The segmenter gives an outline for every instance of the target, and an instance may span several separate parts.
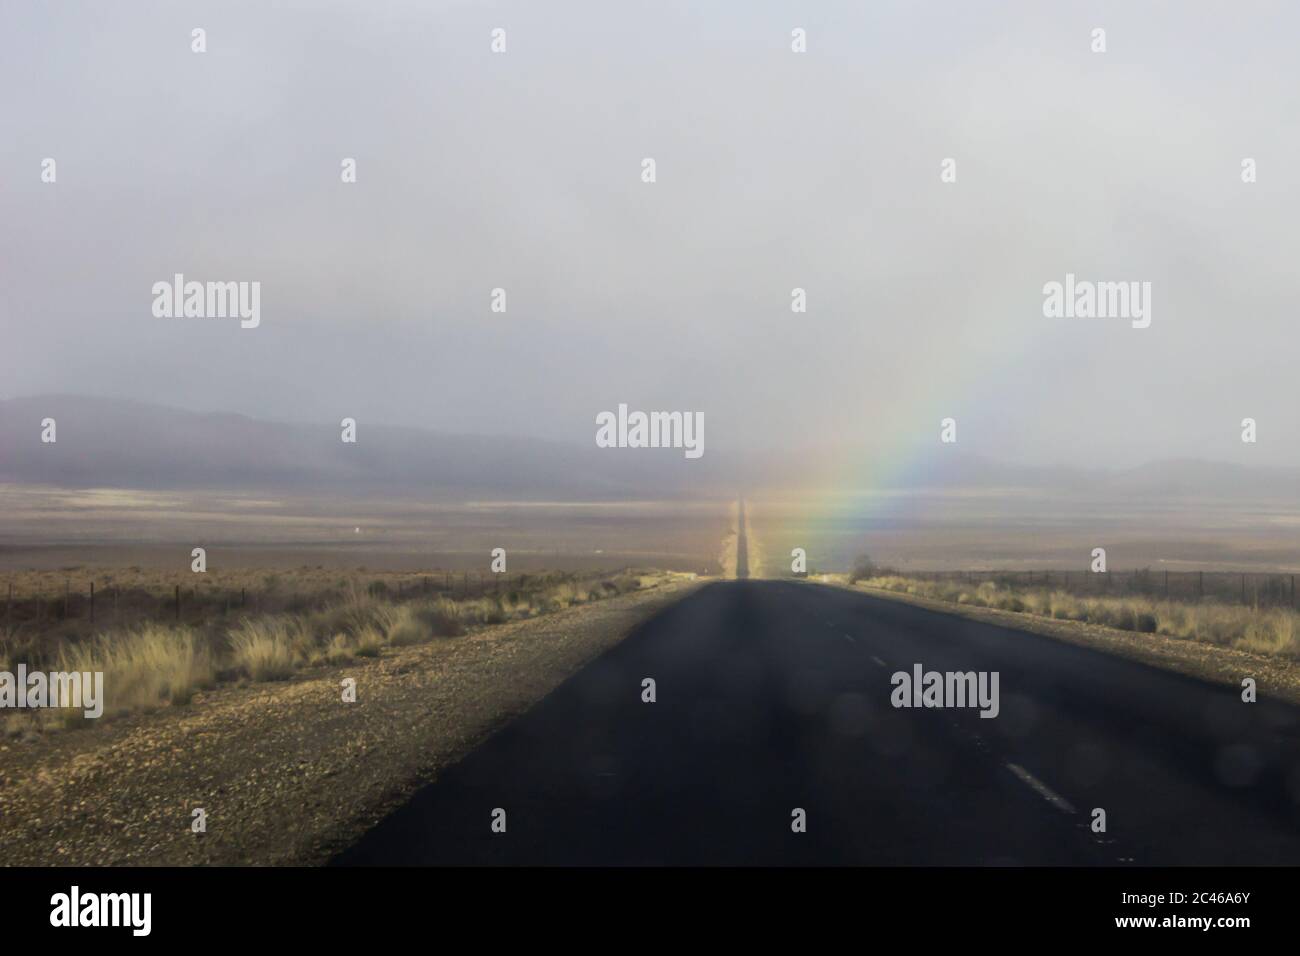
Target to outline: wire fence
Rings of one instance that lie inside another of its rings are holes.
[[[72,626],[105,627],[154,621],[202,624],[216,616],[245,613],[291,613],[320,606],[324,589],[296,591],[273,588],[186,587],[176,584],[166,589],[131,586],[85,584],[74,588],[68,579],[61,590],[46,587],[26,593],[12,582],[4,583],[4,608],[1,620],[6,637],[29,625],[44,626],[62,623]],[[524,587],[538,575],[442,571],[409,577],[391,583],[379,580],[357,585],[372,596],[402,600],[439,595],[459,600],[507,592]]]
[[[1262,607],[1297,607],[1296,574],[1261,572],[1192,571],[1155,571],[1146,569],[1100,572],[1051,570],[1045,571],[968,571],[896,572],[899,576],[923,580],[967,583],[974,588],[985,582],[991,582],[1003,587],[1047,589],[1082,595],[1131,595],[1190,602],[1208,601]]]

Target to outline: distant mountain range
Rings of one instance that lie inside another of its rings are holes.
[[[823,457],[815,451],[736,455],[709,449],[702,459],[690,460],[670,449],[616,450],[516,437],[461,435],[359,422],[357,444],[344,444],[336,423],[313,425],[277,423],[226,413],[196,413],[127,400],[51,395],[0,401],[0,481],[73,487],[248,490],[437,498],[503,497],[524,500],[608,500],[731,497],[746,490],[799,488],[806,462]],[[1046,493],[1096,495],[1107,499],[1225,497],[1300,500],[1300,469],[1257,468],[1196,460],[1168,460],[1120,471],[1033,467],[1001,463],[938,445],[915,460],[903,484],[915,490],[974,490],[1031,489]],[[57,421],[57,443],[41,443],[41,421],[49,416]]]
[[[53,395],[0,401],[0,481],[83,487],[262,490],[431,497],[504,496],[527,499],[600,500],[642,496],[664,498],[709,493],[734,494],[718,455],[687,461],[682,452],[670,449],[610,450],[526,438],[451,434],[359,421],[356,444],[343,443],[338,424],[305,425],[270,422],[230,413],[197,413],[125,400]],[[56,443],[41,443],[41,421],[48,417],[56,420]]]

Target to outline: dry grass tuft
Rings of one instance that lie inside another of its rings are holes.
[[[233,667],[253,680],[282,680],[291,676],[309,643],[300,620],[287,616],[279,615],[257,619],[245,619],[229,633],[230,656]]]
[[[188,704],[195,691],[214,684],[217,674],[216,661],[208,644],[192,629],[151,624],[126,633],[69,646],[60,653],[55,669],[63,671],[104,672],[105,715],[152,708],[167,704]]]

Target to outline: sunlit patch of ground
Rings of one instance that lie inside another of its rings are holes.
[[[717,558],[723,577],[729,579],[733,579],[737,577],[739,516],[739,502],[733,502],[730,507],[728,523]]]
[[[756,507],[753,503],[746,501],[746,537],[748,570],[750,578],[765,578],[765,551],[761,537],[755,533],[755,515]]]
[[[1075,496],[1031,494],[1010,489],[1002,496],[924,493],[852,499],[812,497],[756,498],[752,524],[771,555],[788,555],[795,546],[807,550],[810,570],[851,570],[858,555],[869,555],[875,562],[904,570],[1087,570],[1093,548],[1104,546],[1111,569],[1275,571],[1300,574],[1300,549],[1294,526],[1300,519],[1300,498],[1289,501],[1184,501],[1104,502]],[[767,570],[780,574],[779,562]]]

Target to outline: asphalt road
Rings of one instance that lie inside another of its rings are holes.
[[[753,580],[711,584],[656,616],[416,795],[334,862],[348,864],[1296,864],[1300,859],[1300,712],[1277,702],[1242,703],[1237,693],[1045,638],[826,586]],[[973,709],[894,709],[890,676],[919,662],[928,670],[999,671],[1000,714],[985,720]],[[1107,833],[1090,830],[1093,807],[1106,810]],[[806,833],[791,832],[793,809],[806,811]],[[656,681],[656,702],[642,702],[642,679]],[[506,810],[506,833],[490,829],[495,808]]]

